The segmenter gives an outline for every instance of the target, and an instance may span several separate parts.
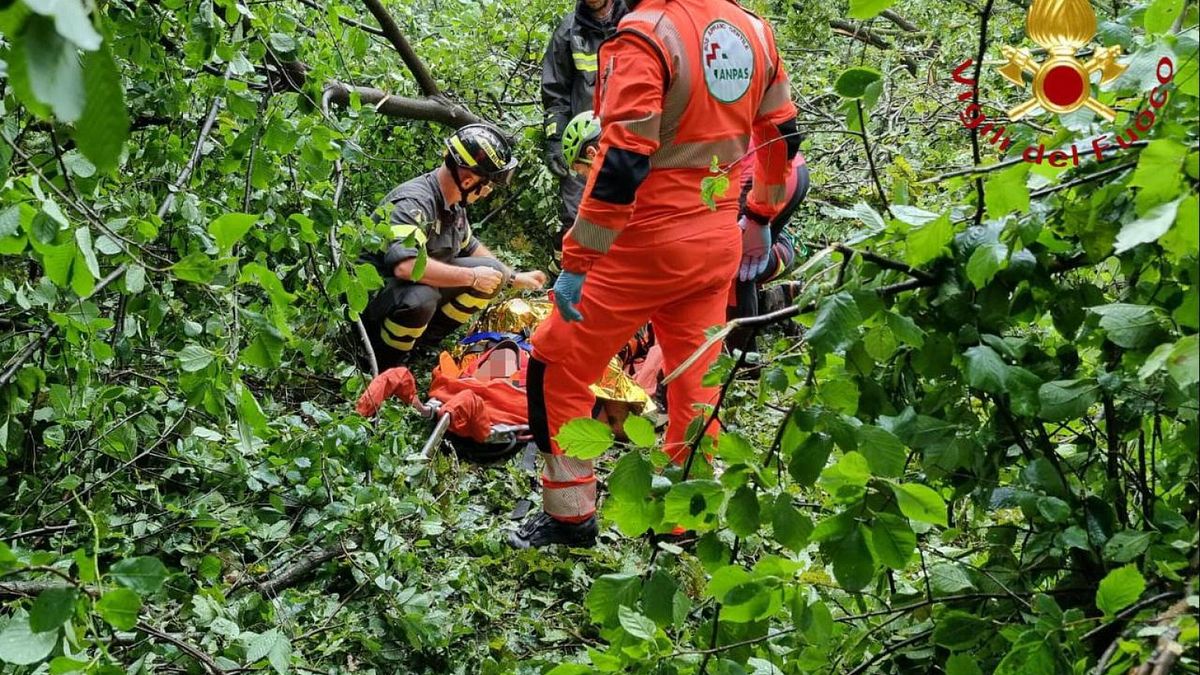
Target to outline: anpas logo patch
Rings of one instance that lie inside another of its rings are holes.
[[[735,102],[745,94],[751,82],[754,66],[754,54],[748,39],[740,30],[725,21],[715,21],[707,27],[703,35],[701,56],[707,89],[718,100],[725,103]]]

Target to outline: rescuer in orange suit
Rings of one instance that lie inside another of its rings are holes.
[[[555,312],[535,331],[528,380],[531,431],[547,460],[543,480],[543,513],[534,515],[509,536],[510,544],[520,549],[559,543],[589,547],[596,539],[596,485],[591,461],[566,457],[553,439],[565,422],[590,415],[595,400],[587,386],[598,379],[610,359],[639,327],[651,320],[664,353],[664,369],[670,373],[705,342],[705,330],[724,321],[730,285],[740,265],[743,242],[769,238],[770,230],[748,219],[746,230],[739,229],[737,191],[716,197],[715,211],[702,202],[700,186],[714,160],[728,169],[730,183],[737,186],[742,171],[737,161],[748,151],[750,134],[769,142],[756,151],[755,179],[745,207],[768,223],[782,205],[789,164],[799,145],[786,74],[769,25],[730,0],[644,0],[619,23],[617,34],[600,48],[596,111],[602,121],[601,144],[575,222],[564,240],[562,272],[554,286]],[[699,405],[714,403],[716,390],[702,385],[702,377],[720,350],[717,345],[668,387],[669,422],[665,450],[678,463],[687,458],[686,430]]]

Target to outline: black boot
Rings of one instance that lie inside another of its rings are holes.
[[[563,544],[574,547],[589,547],[594,546],[598,532],[598,526],[594,515],[579,523],[570,523],[558,520],[543,511],[529,517],[516,531],[509,534],[508,542],[513,547],[518,549],[539,548],[553,544]]]

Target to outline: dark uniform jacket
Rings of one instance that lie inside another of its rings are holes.
[[[566,15],[552,36],[543,60],[542,83],[542,96],[548,152],[557,152],[562,133],[569,121],[578,113],[593,109],[593,95],[598,67],[597,54],[600,43],[615,32],[617,24],[627,11],[623,0],[615,0],[609,17],[605,23],[598,22],[583,1],[579,0],[574,12]]]
[[[379,211],[390,212],[389,220],[395,239],[385,252],[364,253],[360,260],[372,264],[384,279],[394,278],[394,268],[398,263],[417,256],[421,245],[426,249],[428,258],[446,263],[456,258],[473,255],[480,242],[474,237],[464,208],[460,205],[447,205],[437,180],[435,170],[407,181],[391,191],[382,202]],[[411,236],[415,237],[415,244],[405,242]]]

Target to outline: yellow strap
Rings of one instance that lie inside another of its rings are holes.
[[[401,340],[394,339],[386,330],[380,332],[382,341],[386,344],[397,350],[406,352],[412,350],[416,342],[416,338],[408,338]]]
[[[391,230],[393,237],[397,239],[408,239],[411,235],[415,240],[417,246],[425,246],[427,239],[427,235],[422,228],[414,225],[401,224],[392,225]]]
[[[572,55],[576,69],[587,72],[594,72],[598,70],[598,64],[597,55],[580,52],[573,52]]]
[[[477,165],[476,161],[470,154],[457,136],[453,136],[450,140],[450,144],[468,166],[473,167]]]
[[[465,293],[457,296],[455,300],[461,304],[468,307],[473,307],[479,309],[485,308],[490,302],[490,300],[486,298],[482,298]]]
[[[393,335],[400,338],[408,337],[415,338],[420,337],[426,329],[426,326],[412,327],[408,327],[402,326],[390,319],[385,319],[383,323],[385,329]]]
[[[442,306],[442,311],[445,315],[459,323],[465,323],[470,319],[471,315],[458,309],[451,304],[448,303]]]

